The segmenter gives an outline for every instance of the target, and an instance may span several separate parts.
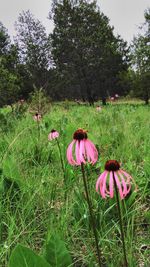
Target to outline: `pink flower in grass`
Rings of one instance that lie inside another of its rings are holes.
[[[52,129],[48,136],[48,140],[50,140],[50,141],[59,137],[59,134],[56,130]]]
[[[78,129],[74,134],[73,136],[73,140],[69,145],[67,149],[67,157],[69,164],[73,165],[77,165],[86,164],[86,162],[88,162],[94,164],[97,162],[98,158],[98,152],[95,146],[87,137],[87,131],[86,131],[82,129]]]
[[[96,108],[97,111],[102,111],[102,107],[98,106]]]
[[[125,171],[121,169],[120,168],[120,164],[115,160],[110,160],[106,162],[105,166],[105,170],[99,177],[96,183],[96,191],[103,197],[101,198],[106,198],[106,196],[110,196],[108,197],[113,198],[114,194],[114,183],[116,183],[119,193],[121,199],[124,199],[129,192],[130,192],[131,186],[131,180],[133,180],[134,181],[132,177]]]
[[[41,116],[40,114],[36,113],[33,117],[34,120],[36,121],[40,121],[42,117]]]

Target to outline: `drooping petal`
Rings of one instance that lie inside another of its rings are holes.
[[[118,178],[117,172],[114,172],[114,176],[115,178],[116,184],[118,188],[120,196],[121,199],[125,198],[124,197],[122,189],[121,184]]]
[[[68,162],[72,165],[76,165],[77,164],[75,160],[73,158],[73,146],[76,141],[74,139],[69,145],[67,149],[67,158]]]
[[[131,187],[130,186],[128,190],[127,186],[128,184],[125,180],[121,172],[122,171],[118,171],[118,173],[121,178],[123,190],[123,195],[126,196],[129,192]],[[129,185],[130,185],[130,184],[129,183]]]
[[[106,181],[108,172],[106,171],[104,171],[100,176],[97,181],[96,186],[96,191],[99,193],[100,190],[100,193],[103,198],[106,198],[105,190],[106,188]]]
[[[127,182],[130,186],[131,182],[131,180],[132,180],[135,187],[135,191],[137,191],[138,188],[136,183],[132,176],[125,171],[121,169],[122,170],[120,170],[123,175],[127,178]]]
[[[80,161],[85,164],[86,164],[86,162],[84,158],[85,152],[85,147],[84,146],[85,142],[86,141],[82,140],[80,142],[80,147],[79,151]]]
[[[99,192],[99,188],[102,183],[103,176],[104,176],[106,171],[104,171],[98,178],[96,184],[96,192],[100,193]]]
[[[107,172],[103,178],[102,182],[103,182],[101,193],[102,197],[105,198],[106,198],[106,184],[107,176]]]
[[[114,194],[113,189],[114,182],[113,181],[113,174],[111,170],[110,175],[109,186],[109,190],[110,198],[113,198]]]
[[[95,146],[94,145],[91,141],[87,139],[85,142],[86,151],[87,155],[88,162],[93,163],[91,164],[95,164],[98,158],[98,153]]]
[[[98,158],[98,152],[94,144],[88,139],[87,142],[88,140],[88,144],[90,144],[90,148],[91,146],[93,161],[92,159],[93,163],[93,164],[97,162]]]
[[[59,137],[59,133],[56,131],[51,131],[48,136],[48,140],[50,140],[50,141],[54,139]]]
[[[51,132],[48,136],[48,140],[52,141],[50,140],[52,140]]]
[[[90,154],[91,156],[91,151],[88,145],[88,143],[86,139],[85,141],[85,150],[86,158],[89,163],[91,163],[91,157]]]
[[[77,165],[81,165],[80,154],[80,141],[77,140],[76,142],[75,153],[76,159],[76,163]]]
[[[56,131],[54,134],[54,138],[58,138],[59,137],[59,133]]]

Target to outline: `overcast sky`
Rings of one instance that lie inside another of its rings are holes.
[[[139,25],[144,22],[144,10],[148,7],[150,7],[150,0],[97,0],[99,7],[100,5],[100,10],[106,15],[110,18],[110,24],[114,26],[115,30],[114,32],[120,34],[123,38],[129,42],[133,39],[133,36],[137,34]],[[46,28],[48,34],[52,30],[53,26],[51,22],[47,19],[48,15],[51,5],[51,0],[0,0],[0,20],[8,30],[11,37],[15,34],[14,23],[17,19],[19,14],[22,10],[26,10],[30,9],[34,16],[40,20]]]

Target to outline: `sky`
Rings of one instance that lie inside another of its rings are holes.
[[[144,10],[150,6],[150,0],[97,0],[98,5],[100,9],[110,20],[110,25],[114,27],[114,33],[121,35],[122,38],[130,43],[135,35],[139,32],[138,26],[140,26],[144,21]],[[51,0],[0,0],[0,20],[3,24],[8,30],[8,32],[12,39],[15,34],[14,24],[17,19],[20,12],[25,11],[29,9],[33,13],[35,17],[39,19],[46,28],[47,33],[51,32],[53,28],[53,23],[47,18],[51,7]]]

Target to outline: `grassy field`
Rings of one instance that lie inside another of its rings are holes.
[[[108,267],[123,267],[123,257],[115,199],[103,199],[95,192],[95,184],[99,175],[104,169],[105,162],[110,159],[117,159],[125,170],[133,176],[138,186],[138,191],[134,193],[134,187],[123,203],[122,209],[129,267],[150,267],[149,253],[150,215],[149,206],[150,182],[149,178],[150,170],[150,116],[149,107],[142,104],[127,103],[107,105],[99,112],[93,107],[67,103],[53,104],[49,113],[45,115],[40,123],[40,137],[38,133],[37,124],[28,112],[18,118],[6,110],[0,110],[1,129],[0,127],[0,190],[1,194],[0,215],[0,267],[7,267],[12,249],[20,242],[42,256],[48,236],[57,233],[64,240],[73,260],[73,266],[86,267],[98,266],[96,262],[94,242],[89,220],[89,214],[85,195],[80,167],[72,167],[67,163],[66,154],[66,148],[71,141],[74,131],[79,128],[88,129],[88,137],[97,147],[99,151],[99,160],[94,166],[86,165],[86,171],[95,218],[99,236],[99,243],[102,249],[103,257]],[[56,139],[50,142],[47,137],[51,129],[56,129],[60,134],[59,141],[65,166],[65,182],[64,180]]]

